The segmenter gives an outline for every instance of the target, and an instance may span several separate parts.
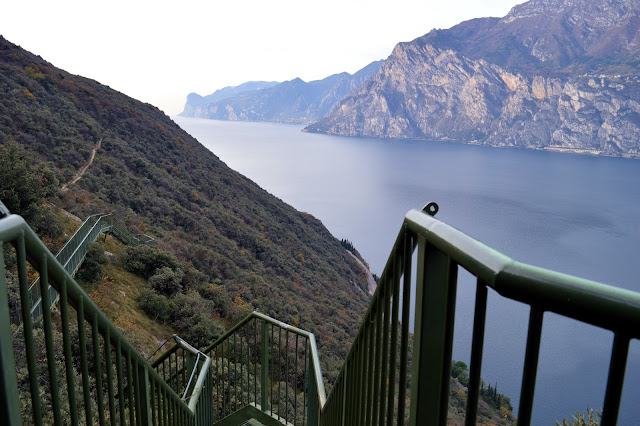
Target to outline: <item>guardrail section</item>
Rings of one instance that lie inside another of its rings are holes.
[[[0,219],[0,335],[0,410],[6,423],[60,424],[64,422],[94,424],[118,423],[123,424],[195,424],[197,408],[188,406],[102,313],[67,271],[48,250],[22,218],[14,214]],[[39,285],[43,306],[52,306],[47,286],[51,285],[59,294],[59,311],[42,309],[42,321],[34,321],[31,312],[31,299],[28,283],[32,270],[40,275]],[[11,325],[9,309],[19,309],[23,326]]]
[[[492,289],[504,297],[524,303],[530,307],[530,315],[517,424],[529,425],[531,418],[544,312],[551,312],[612,331],[614,338],[602,417],[602,425],[616,425],[630,340],[640,338],[640,294],[518,263],[433,217],[439,207],[431,202],[423,211],[414,210],[408,213],[362,323],[343,366],[322,410],[320,424],[327,425],[403,425],[446,425],[447,419],[458,268],[463,268],[477,278],[469,380],[465,425],[475,425],[477,417],[488,288]],[[415,313],[415,328],[411,337],[409,327],[411,312]],[[413,349],[409,360],[410,344]],[[416,294],[412,298],[412,285]]]
[[[319,420],[319,412],[325,400],[325,394],[316,346],[315,338],[312,334],[276,320],[254,311],[210,346],[204,350],[212,360],[213,387],[211,391],[215,408],[214,421],[220,421],[247,406],[253,406],[281,423],[288,425],[317,425]]]

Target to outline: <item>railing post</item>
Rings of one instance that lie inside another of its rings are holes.
[[[263,321],[262,328],[262,349],[261,372],[261,405],[262,411],[267,412],[268,410],[268,395],[269,385],[268,387],[269,379],[269,340],[268,323],[265,321]]]
[[[342,396],[341,417],[341,425],[343,426],[345,425],[345,421],[347,409],[347,405],[348,383],[348,377],[349,379],[347,364],[350,361],[346,361],[344,365],[343,384]]]
[[[0,412],[4,413],[3,420],[8,422],[8,424],[21,424],[21,419],[20,404],[18,393],[17,381],[15,371],[15,361],[14,357],[10,315],[9,311],[8,296],[5,274],[4,257],[2,242],[0,240],[0,323],[2,327],[0,330],[0,364],[3,368],[0,368]],[[0,201],[0,207],[4,206]]]
[[[152,420],[151,412],[150,389],[150,382],[148,372],[144,364],[138,364],[138,375],[139,379],[137,383],[139,387],[139,393],[137,393],[140,398],[140,424],[145,425],[150,425]]]
[[[445,425],[447,418],[447,403],[448,399],[453,325],[453,312],[455,308],[456,270],[449,257],[426,242],[423,236],[419,240],[416,292],[415,334],[412,371],[410,425],[414,426],[418,424],[437,425]]]
[[[308,411],[308,419],[307,426],[318,426],[320,417],[319,408],[319,404],[318,400],[319,398],[316,385],[317,380],[322,380],[322,377],[318,378],[313,364],[313,356],[308,356],[308,365],[307,367],[310,373],[307,377],[309,382],[304,385],[309,386],[309,397],[308,402],[309,406]]]

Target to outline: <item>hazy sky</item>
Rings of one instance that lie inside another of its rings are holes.
[[[413,40],[434,28],[448,28],[462,21],[477,17],[504,16],[519,0],[254,0],[201,1],[197,0],[167,1],[112,0],[107,2],[59,0],[4,0],[0,12],[0,35],[72,73],[89,77],[140,100],[151,103],[171,115],[181,112],[188,93],[195,92],[205,95],[225,86],[237,85],[250,80],[284,81],[299,77],[306,81],[316,80],[341,71],[354,72],[375,60],[386,58],[397,42]]]

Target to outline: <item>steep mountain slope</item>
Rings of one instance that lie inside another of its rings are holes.
[[[187,97],[187,101],[184,110],[180,115],[183,116],[191,117],[195,116],[197,107],[202,107],[207,104],[217,102],[247,92],[273,87],[281,82],[251,81],[237,86],[228,86],[218,90],[211,94],[203,97],[196,93],[190,93]]]
[[[319,122],[307,127],[305,131],[357,136],[451,140],[501,146],[509,146],[635,157],[640,155],[640,142],[637,137],[640,127],[640,73],[638,69],[640,32],[640,4],[627,0],[609,2],[580,0],[533,0],[514,8],[504,19],[488,18],[469,21],[447,30],[436,30],[411,42],[398,44],[376,75],[341,101]]]
[[[361,268],[317,219],[295,210],[231,169],[155,107],[137,101],[96,82],[59,69],[0,37],[0,145],[14,140],[37,154],[40,161],[49,161],[60,182],[68,182],[87,160],[97,141],[103,140],[93,162],[79,181],[71,185],[57,202],[80,217],[97,212],[111,212],[123,219],[132,230],[153,235],[162,247],[174,253],[184,264],[183,291],[218,304],[221,292],[230,303],[229,314],[249,303],[263,312],[316,333],[329,380],[335,374],[368,301],[365,277]],[[333,325],[325,326],[329,316]]]
[[[354,74],[342,73],[333,75],[321,80],[306,82],[298,78],[269,87],[248,91],[244,91],[238,95],[215,101],[201,102],[194,96],[190,95],[187,100],[182,116],[226,120],[259,121],[269,121],[293,123],[309,123],[317,120],[324,116],[331,108],[349,92],[360,85],[379,70],[382,60],[370,64]]]
[[[451,49],[473,59],[482,59],[513,71],[528,73],[534,72],[547,75],[606,72],[611,66],[618,66],[610,72],[637,74],[637,65],[640,58],[640,32],[638,34],[640,3],[633,0],[602,1],[586,0],[534,0],[514,7],[507,16],[501,19],[493,18],[477,19],[461,23],[447,30],[433,30],[422,38],[424,42],[442,49]]]

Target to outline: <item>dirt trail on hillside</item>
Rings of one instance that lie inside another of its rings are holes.
[[[103,139],[101,138],[96,144],[91,153],[89,161],[81,168],[79,170],[73,178],[72,180],[62,186],[62,190],[63,192],[68,190],[68,186],[77,182],[84,174],[89,167],[90,167],[94,160],[97,150],[100,149],[101,145]]]

